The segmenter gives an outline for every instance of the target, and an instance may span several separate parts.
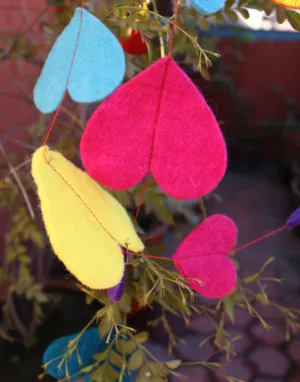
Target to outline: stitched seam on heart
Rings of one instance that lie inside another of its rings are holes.
[[[177,261],[180,260],[186,260],[195,258],[199,258],[204,257],[211,256],[211,254],[203,254],[199,255],[195,254],[197,255],[184,256],[184,257],[179,256]],[[229,252],[228,254],[219,253],[221,254],[214,254],[212,255],[219,256],[224,256],[228,257],[229,256]]]
[[[165,88],[165,84],[167,75],[167,73],[171,60],[172,59],[168,58],[165,65],[165,69],[160,89],[160,93],[159,93],[157,110],[155,118],[153,133],[152,139],[151,141],[151,145],[149,161],[148,167],[149,165],[149,172],[151,169],[151,165],[154,153],[156,135],[158,122],[160,114],[164,88]]]

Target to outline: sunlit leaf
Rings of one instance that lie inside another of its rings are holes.
[[[176,360],[174,360],[166,362],[165,365],[169,368],[173,370],[177,369],[178,368],[179,368],[182,363],[182,361],[178,359]]]
[[[141,332],[134,336],[135,341],[139,343],[144,343],[148,340],[149,336],[149,333],[145,331]]]
[[[300,31],[300,14],[296,12],[292,11],[287,11],[287,18],[290,24],[295,30]]]
[[[128,369],[131,373],[131,371],[135,371],[139,369],[143,364],[144,361],[143,356],[143,355],[140,350],[136,350],[132,355],[129,360],[128,365]]]
[[[235,317],[234,315],[235,305],[235,301],[234,294],[230,294],[232,295],[226,296],[223,300],[224,306],[224,310],[230,319],[233,324],[234,322]]]
[[[284,22],[287,16],[287,12],[285,8],[281,7],[277,7],[276,10],[276,18],[278,23],[281,24]]]
[[[112,351],[109,352],[109,359],[113,365],[114,365],[121,368],[123,361],[123,359],[121,355],[116,352],[112,350]]]

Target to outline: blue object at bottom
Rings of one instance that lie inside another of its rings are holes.
[[[89,378],[91,374],[85,374],[80,372],[81,369],[90,365],[95,362],[93,358],[94,354],[104,352],[108,345],[105,342],[106,338],[102,339],[99,336],[99,330],[97,326],[96,328],[91,328],[84,332],[77,345],[77,351],[75,350],[59,368],[63,356],[67,351],[69,342],[77,337],[78,333],[63,337],[56,340],[50,344],[44,353],[43,358],[43,363],[46,364],[46,370],[50,375],[59,380],[64,379],[70,382],[74,382],[83,377],[85,382],[90,382]],[[123,378],[123,382],[134,382],[135,378],[134,375],[125,375]],[[81,363],[79,364],[79,358],[80,356]],[[70,379],[67,379],[67,375],[69,375]],[[114,381],[106,381],[110,382]]]

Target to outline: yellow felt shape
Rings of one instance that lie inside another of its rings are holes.
[[[40,199],[43,218],[48,235],[54,251],[70,272],[83,284],[94,289],[103,289],[112,287],[119,283],[124,273],[124,260],[120,245],[125,246],[127,242],[130,250],[136,252],[143,250],[144,246],[135,231],[132,223],[126,211],[119,202],[103,189],[87,174],[74,165],[59,153],[51,150],[47,147],[40,147],[34,154],[32,160],[32,174],[36,184],[38,193]]]
[[[273,0],[274,3],[286,8],[300,9],[300,0]]]

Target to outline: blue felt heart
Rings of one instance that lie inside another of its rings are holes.
[[[83,103],[89,103],[98,101],[105,98],[117,88],[122,82],[125,72],[125,58],[123,50],[117,39],[106,26],[90,13],[82,8],[77,8],[73,17],[68,25],[57,39],[48,56],[39,78],[34,89],[34,103],[39,110],[44,113],[49,113],[55,111],[58,107],[63,97],[68,82],[68,90],[70,95],[75,101]],[[68,77],[72,61],[73,61],[71,73],[68,81]],[[74,62],[73,59],[76,43],[77,47]],[[77,45],[78,34],[80,30],[80,37]]]
[[[206,14],[212,14],[217,12],[224,7],[225,0],[191,0],[192,5],[199,11]]]
[[[75,338],[78,334],[78,333],[63,337],[56,340],[50,344],[44,353],[43,358],[43,363],[46,364],[46,370],[50,375],[59,380],[66,379],[70,382],[76,382],[79,378],[84,377],[84,382],[90,382],[91,373],[87,374],[81,373],[80,370],[85,367],[91,365],[95,362],[93,358],[94,354],[102,352],[109,346],[106,342],[106,338],[101,339],[99,336],[99,329],[97,327],[86,330],[83,334],[77,346],[77,350],[72,353],[62,365],[59,369],[59,366],[62,360],[62,356],[66,353],[69,342]],[[123,382],[135,382],[135,374],[128,375],[126,372],[123,378]],[[113,366],[116,371],[120,372],[120,368]],[[67,370],[70,377],[71,378],[67,379]],[[113,346],[114,351],[118,352],[116,348]],[[78,354],[80,357],[81,362],[79,361]],[[117,381],[108,381],[111,382],[119,382]],[[128,355],[128,360],[130,356]]]
[[[43,356],[43,363],[46,364],[46,371],[52,376],[58,379],[62,379],[67,378],[66,367],[70,376],[69,382],[73,382],[84,375],[79,373],[82,368],[91,364],[94,362],[93,355],[106,349],[105,339],[100,339],[99,334],[99,328],[91,328],[84,332],[77,346],[77,351],[74,351],[71,356],[67,358],[67,362],[64,362],[61,368],[57,368],[62,360],[62,356],[66,353],[69,342],[79,334],[77,333],[57,339],[48,346]],[[78,354],[79,354],[82,362],[81,366],[79,363]]]

